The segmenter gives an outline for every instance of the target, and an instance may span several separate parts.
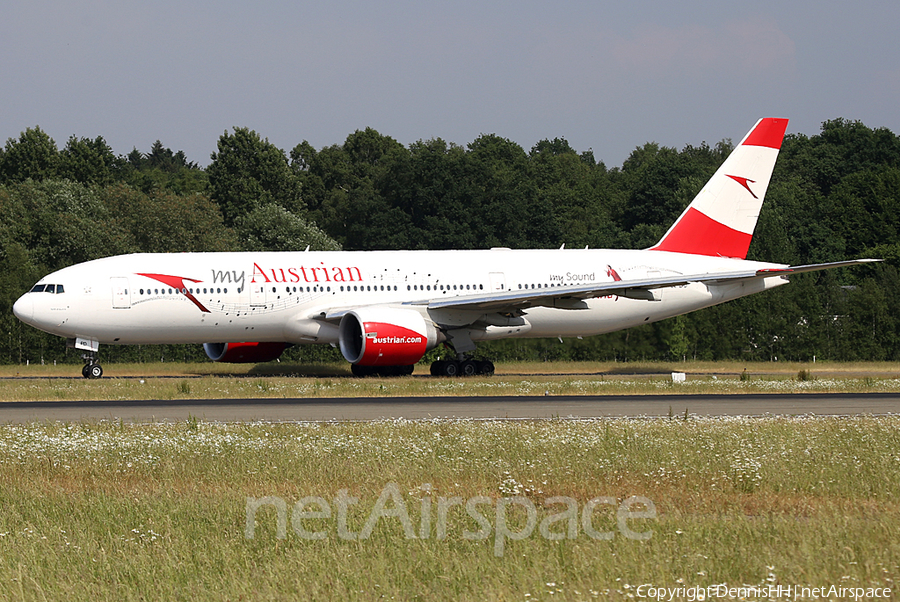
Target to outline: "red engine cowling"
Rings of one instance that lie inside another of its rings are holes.
[[[406,366],[414,364],[420,360],[426,351],[435,347],[443,338],[433,325],[429,322],[417,311],[405,309],[381,307],[375,307],[351,311],[342,317],[339,329],[339,337],[340,349],[345,359],[351,363],[362,366]]]
[[[287,347],[288,343],[274,342],[240,342],[236,343],[205,343],[203,347],[205,352],[210,359],[216,362],[235,363],[261,363],[277,359]]]

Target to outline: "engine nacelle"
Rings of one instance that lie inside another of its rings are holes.
[[[288,343],[274,342],[240,342],[236,343],[205,343],[203,347],[205,352],[210,359],[216,362],[235,363],[261,363],[277,359],[287,347]]]
[[[382,307],[374,307],[351,311],[342,317],[339,329],[339,339],[340,349],[345,359],[352,364],[363,366],[403,366],[415,364],[422,358],[426,351],[433,348],[445,338],[416,310]]]

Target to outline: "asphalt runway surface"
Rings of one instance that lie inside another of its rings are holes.
[[[440,418],[459,419],[581,419],[605,417],[682,417],[686,414],[696,416],[826,415],[835,416],[900,414],[900,393],[815,393],[811,394],[786,394],[583,396],[429,397],[377,398],[320,398],[200,400],[0,402],[0,424],[40,421],[118,420],[140,422],[185,420],[191,418],[207,421],[230,422],[249,421],[302,422],[325,421],[363,421],[385,419],[401,419],[418,420]]]

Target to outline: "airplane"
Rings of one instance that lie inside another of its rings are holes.
[[[96,358],[100,345],[200,343],[211,360],[219,362],[263,362],[277,359],[290,345],[327,344],[338,347],[356,376],[410,374],[426,352],[444,343],[456,356],[431,364],[431,374],[445,376],[493,374],[493,362],[471,359],[478,342],[498,339],[587,336],[607,333],[669,318],[784,285],[793,274],[880,261],[867,259],[794,266],[745,259],[789,120],[763,117],[752,128],[657,244],[644,250],[565,249],[515,250],[510,249],[429,251],[324,251],[129,254],[98,259],[61,269],[46,276],[14,303],[15,317],[43,331],[65,338],[69,347],[84,351],[84,378],[100,378],[104,372]]]

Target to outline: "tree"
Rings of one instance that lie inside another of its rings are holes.
[[[604,165],[595,163],[590,155],[583,153],[579,156],[566,140],[557,138],[552,141],[544,140],[533,147],[529,157],[530,178],[537,184],[539,197],[552,206],[561,240],[570,247],[616,247],[618,240],[618,227],[612,217],[612,208],[617,204],[609,176]]]
[[[55,141],[38,126],[23,131],[18,140],[11,138],[7,140],[5,150],[0,159],[0,176],[3,182],[23,182],[29,179],[38,181],[56,177],[59,161],[59,154]]]
[[[219,139],[216,152],[211,155],[212,161],[207,169],[211,198],[220,206],[226,225],[233,225],[240,217],[248,215],[258,208],[274,203],[294,213],[303,214],[306,208],[301,199],[299,180],[291,169],[285,153],[270,143],[267,139],[263,140],[256,132],[245,128],[235,128],[233,134],[224,133]]]
[[[346,249],[357,250],[409,248],[410,238],[409,218],[385,197],[385,188],[391,189],[391,169],[408,151],[396,141],[369,128],[350,134],[343,145],[334,145],[316,152],[306,143],[301,143],[292,151],[295,173],[303,174],[301,179],[309,185],[310,205],[316,210],[309,215],[327,233]]]
[[[522,147],[507,139],[492,134],[481,136],[469,144],[467,158],[467,171],[472,199],[472,211],[483,233],[479,244],[487,247],[506,246],[521,248],[538,248],[558,245],[559,235],[553,207],[546,198],[541,198],[534,182],[528,175],[528,158]]]
[[[166,189],[155,189],[145,193],[122,184],[102,188],[99,193],[102,202],[108,211],[124,229],[134,250],[144,252],[191,252],[234,251],[240,248],[238,238],[232,230],[225,227],[218,206],[202,194],[178,195]]]
[[[60,269],[67,266],[104,256],[132,252],[137,250],[124,229],[121,222],[103,203],[98,188],[64,180],[49,180],[38,182],[32,180],[7,187],[9,203],[27,216],[28,228],[20,231],[23,237],[16,240],[25,246],[36,265],[47,271]]]
[[[149,194],[158,190],[166,189],[180,195],[187,195],[207,192],[208,179],[205,171],[200,168],[196,162],[190,162],[183,151],[174,152],[157,140],[153,144],[149,153],[143,154],[135,148],[123,161],[122,175],[120,179],[135,188]]]
[[[94,184],[107,185],[112,183],[117,174],[125,164],[124,160],[115,155],[101,135],[93,140],[71,136],[68,141],[66,146],[59,154],[59,167],[58,172],[61,177],[85,184]]]
[[[481,228],[477,221],[472,192],[472,184],[467,173],[467,156],[464,148],[438,139],[419,141],[410,145],[408,152],[396,154],[387,174],[382,179],[382,193],[392,208],[401,211],[408,221],[409,249],[469,249],[478,247]]]
[[[630,246],[640,248],[649,246],[658,241],[712,174],[717,166],[712,150],[705,145],[697,149],[689,146],[683,154],[652,142],[634,150],[623,165],[621,183],[628,189],[627,203],[621,216],[621,223],[624,230],[636,233],[639,226],[644,226],[640,230],[641,236],[634,236]]]
[[[299,251],[308,247],[312,250],[340,250],[340,245],[313,224],[275,204],[269,204],[256,209],[248,215],[238,218],[236,225],[236,229],[244,249],[250,251]]]

